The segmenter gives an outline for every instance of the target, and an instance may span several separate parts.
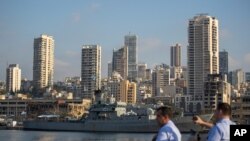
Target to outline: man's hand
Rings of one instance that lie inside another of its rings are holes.
[[[208,128],[210,128],[214,125],[211,123],[207,122],[203,120],[198,116],[194,116],[193,118],[193,122],[196,124],[198,124],[202,126],[204,126]]]
[[[196,124],[203,125],[204,121],[198,116],[194,116],[193,118],[193,122]]]

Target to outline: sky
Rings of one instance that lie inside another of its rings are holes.
[[[177,0],[173,1],[163,0],[96,0],[0,0],[0,80],[5,80],[5,76],[7,64],[19,64],[22,71],[22,78],[26,78],[32,80],[33,54],[33,40],[43,34],[47,34],[53,36],[55,41],[55,68],[54,77],[55,81],[61,81],[68,76],[80,76],[81,66],[81,49],[83,44],[98,44],[102,46],[102,77],[107,76],[107,64],[112,58],[112,52],[113,48],[120,48],[124,43],[124,36],[130,33],[138,35],[138,62],[142,62],[147,63],[149,68],[161,63],[170,64],[170,46],[179,43],[182,47],[182,65],[187,65],[187,51],[188,39],[187,34],[188,20],[200,13],[206,13],[219,19],[219,46],[220,50],[225,49],[229,54],[229,70],[233,70],[241,68],[246,72],[250,70],[250,0],[238,0],[212,0],[208,1],[194,0],[185,1]]]

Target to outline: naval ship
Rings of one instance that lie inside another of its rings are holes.
[[[152,106],[136,106],[128,105],[124,102],[110,101],[110,103],[99,101],[92,105],[89,110],[89,114],[84,118],[78,121],[64,121],[42,120],[31,120],[23,122],[23,130],[35,130],[58,131],[69,131],[90,132],[115,132],[138,133],[156,133],[159,129],[158,125],[156,121],[155,110],[158,107]],[[176,115],[172,120],[181,132],[199,131],[200,133],[203,129],[200,125],[195,125],[192,120],[192,116],[182,116],[180,113],[177,117]],[[206,115],[201,115],[199,116],[205,120],[210,119],[212,115],[207,113]],[[46,117],[58,117],[56,116],[50,115]]]
[[[159,128],[156,121],[156,117],[153,109],[149,108],[140,108],[136,107],[138,112],[132,111],[134,110],[127,111],[128,107],[126,103],[120,102],[116,102],[111,104],[93,104],[89,110],[89,115],[85,118],[81,120],[77,121],[64,121],[38,120],[34,120],[24,121],[23,126],[23,130],[35,130],[58,131],[75,131],[96,132],[121,132],[144,133],[156,133]],[[176,116],[172,120],[181,132],[202,131],[201,127],[194,124],[192,120],[192,116]],[[201,115],[201,118],[205,119],[209,119],[211,117],[211,113],[206,115]],[[56,117],[58,116],[48,115],[47,119]]]

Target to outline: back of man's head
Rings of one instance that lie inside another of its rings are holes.
[[[221,111],[223,115],[231,116],[231,106],[227,103],[219,103],[217,107],[217,109],[220,113]]]
[[[172,109],[169,107],[163,106],[158,108],[157,107],[156,111],[161,113],[162,116],[169,116],[167,117],[172,118],[173,114]]]

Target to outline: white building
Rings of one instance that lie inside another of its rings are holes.
[[[21,86],[21,69],[20,69],[18,64],[10,64],[8,68],[6,70],[6,91],[9,92],[16,92],[20,90]]]
[[[85,98],[92,99],[94,96],[95,90],[97,90],[101,88],[101,46],[99,45],[83,45],[82,49],[82,53],[81,72],[81,76],[82,82],[81,80],[82,97]]]
[[[208,73],[209,74],[218,74],[219,72],[219,39],[218,20],[214,17],[209,16],[204,14],[200,14],[189,20],[188,31],[188,42],[189,44],[187,49],[188,63],[187,62],[188,68],[188,94],[192,96],[192,100],[196,101],[196,102],[200,103],[202,110],[203,108],[204,88],[204,82],[206,81]]]
[[[34,87],[38,90],[43,90],[43,91],[48,87],[52,87],[53,85],[54,67],[54,40],[52,36],[42,34],[40,37],[34,39],[34,49],[33,68],[33,79]]]

